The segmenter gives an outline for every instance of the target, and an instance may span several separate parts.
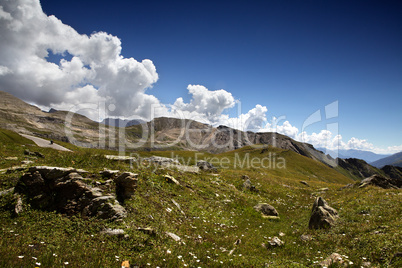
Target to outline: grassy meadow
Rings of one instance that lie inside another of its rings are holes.
[[[341,254],[347,267],[363,267],[370,261],[372,267],[402,267],[402,260],[392,257],[397,252],[402,252],[402,191],[393,189],[387,190],[374,187],[339,189],[344,185],[355,182],[328,166],[290,151],[269,147],[247,147],[234,151],[216,155],[189,151],[132,152],[136,157],[144,158],[152,155],[174,157],[187,164],[194,165],[197,158],[211,161],[217,168],[216,172],[201,172],[197,174],[171,169],[156,169],[152,166],[107,160],[103,155],[119,153],[115,151],[79,148],[67,143],[56,142],[74,151],[62,152],[47,148],[39,148],[32,142],[10,131],[0,129],[0,192],[14,187],[24,170],[7,171],[7,169],[21,165],[21,160],[33,160],[28,166],[42,165],[79,168],[87,170],[85,181],[94,186],[105,181],[99,173],[103,168],[138,173],[138,185],[135,196],[123,204],[129,216],[121,221],[112,222],[93,218],[85,219],[79,216],[70,217],[54,212],[35,210],[24,202],[24,211],[16,217],[13,211],[17,199],[12,192],[0,195],[0,267],[119,267],[126,259],[134,267],[313,267],[334,252]],[[333,228],[325,230],[309,230],[308,225],[312,204],[317,196],[321,196],[339,212],[339,219]],[[267,219],[252,208],[260,202],[271,204],[279,213],[279,219]],[[278,236],[285,244],[279,247],[262,247],[269,239]],[[126,237],[105,235],[101,231],[107,228],[124,230]],[[247,175],[258,191],[250,191],[243,188],[243,175]],[[27,157],[23,154],[26,149],[44,154],[44,158]],[[179,181],[180,185],[166,183],[163,177],[167,173]],[[181,238],[178,242],[168,236],[166,232],[174,233]],[[142,232],[138,228],[152,228],[152,232]],[[308,242],[301,239],[302,234],[311,238]],[[309,187],[299,182],[306,181]]]

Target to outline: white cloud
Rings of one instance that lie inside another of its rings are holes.
[[[121,41],[116,37],[103,32],[98,32],[89,36],[77,33],[73,28],[64,24],[54,16],[47,16],[42,10],[38,0],[16,0],[12,1],[2,1],[0,8],[0,32],[2,37],[0,41],[0,88],[9,92],[25,100],[44,107],[56,107],[60,109],[68,109],[75,104],[85,102],[95,103],[100,102],[115,103],[115,111],[107,111],[112,115],[129,117],[133,115],[139,116],[149,119],[151,107],[155,105],[167,111],[155,96],[146,94],[146,90],[152,86],[159,78],[155,67],[151,60],[146,59],[140,62],[132,58],[124,58],[121,54]],[[69,54],[73,56],[71,60],[63,59],[57,64],[48,61],[47,57],[50,51],[54,54]],[[93,117],[93,113],[83,112]]]
[[[201,85],[188,85],[187,88],[192,97],[189,103],[185,103],[182,98],[178,98],[172,106],[173,110],[178,110],[189,113],[195,113],[199,114],[204,115],[212,122],[219,121],[219,119],[225,109],[232,108],[235,104],[235,100],[231,93],[226,91],[222,89],[213,91],[208,90],[207,88]]]

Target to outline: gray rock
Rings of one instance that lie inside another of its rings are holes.
[[[344,260],[343,260],[341,255],[337,253],[332,253],[331,255],[324,260],[319,263],[320,266],[325,267],[329,267],[331,265],[340,265],[344,263],[346,261]]]
[[[200,170],[208,171],[209,170],[216,171],[216,168],[210,163],[204,160],[199,160],[201,161],[198,161],[196,165],[197,165],[197,168],[198,166]]]
[[[312,229],[328,228],[334,225],[338,214],[336,210],[329,206],[325,200],[321,197],[317,197],[313,205],[312,212],[309,223],[309,228]]]
[[[22,212],[23,212],[23,203],[22,199],[20,195],[17,195],[17,200],[14,210],[15,214],[18,215]]]
[[[169,232],[166,232],[166,236],[167,235],[177,242],[181,240],[181,238],[177,235],[173,233]]]
[[[279,239],[279,238],[275,236],[274,238],[273,236],[273,238],[269,240],[267,245],[270,247],[276,247],[284,245],[284,242]]]
[[[151,157],[143,159],[151,163],[157,164],[162,166],[179,165],[180,165],[180,162],[178,160],[170,158],[157,156],[153,156]]]
[[[102,229],[101,234],[106,234],[106,235],[122,237],[126,234],[125,233],[123,229],[115,229],[107,228],[103,230]]]
[[[263,215],[268,216],[279,216],[279,215],[276,209],[272,206],[266,203],[261,203],[254,206],[254,208],[255,210],[261,212]]]

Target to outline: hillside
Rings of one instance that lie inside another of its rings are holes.
[[[376,167],[381,168],[387,165],[391,165],[395,166],[402,167],[402,152],[400,152],[387,157],[386,157],[371,163],[371,165],[375,166]]]
[[[216,154],[187,151],[140,151],[133,154],[139,162],[131,163],[108,160],[103,155],[117,152],[97,149],[80,148],[63,142],[74,152],[60,152],[47,148],[40,148],[12,131],[0,130],[1,161],[0,170],[19,166],[23,160],[34,161],[27,166],[45,166],[72,167],[86,170],[79,185],[85,183],[104,192],[114,194],[115,182],[98,173],[106,168],[111,170],[128,171],[138,174],[134,196],[121,203],[128,215],[120,221],[103,220],[99,218],[88,218],[78,215],[73,216],[32,207],[28,198],[22,198],[22,211],[15,215],[15,208],[19,201],[18,196],[7,190],[15,186],[26,169],[11,169],[0,173],[0,219],[1,229],[0,252],[1,256],[0,265],[6,267],[31,267],[39,264],[43,267],[120,267],[123,261],[129,261],[131,266],[146,267],[309,267],[316,265],[335,252],[341,254],[343,260],[359,267],[370,262],[371,267],[386,266],[392,261],[391,267],[398,267],[402,263],[392,256],[402,250],[402,234],[400,228],[402,208],[394,205],[401,202],[400,190],[387,190],[374,187],[338,189],[353,181],[326,165],[291,151],[268,146],[252,147],[248,146],[232,151]],[[315,196],[322,196],[334,208],[340,212],[337,224],[330,229],[314,230],[307,228]],[[148,156],[160,156],[173,158],[184,164],[193,165],[200,159],[209,161],[217,167],[216,171],[195,173],[181,172],[174,168],[161,168],[143,163]],[[265,218],[252,207],[264,201],[275,207],[279,214],[279,218]],[[274,236],[284,242],[283,246],[267,246]],[[26,149],[41,153],[43,158],[23,155]],[[246,189],[244,174],[248,177],[255,190]],[[175,178],[179,184],[166,182],[166,173]],[[117,234],[106,234],[108,228]]]

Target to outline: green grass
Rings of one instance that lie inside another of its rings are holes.
[[[98,172],[104,168],[136,172],[139,176],[138,186],[135,196],[123,204],[129,213],[127,218],[119,222],[65,216],[54,212],[45,212],[32,209],[27,203],[23,213],[16,218],[12,211],[15,198],[11,193],[0,197],[0,267],[34,267],[36,262],[40,262],[42,267],[120,267],[123,260],[129,260],[131,264],[145,267],[245,267],[310,267],[335,252],[348,256],[348,262],[354,262],[349,267],[360,267],[363,261],[369,261],[376,267],[386,267],[394,253],[402,250],[401,205],[402,195],[400,190],[385,190],[373,187],[338,190],[344,184],[352,182],[349,178],[322,164],[289,151],[272,148],[261,154],[261,148],[246,147],[235,151],[217,155],[205,153],[196,157],[205,158],[228,159],[230,168],[225,168],[217,163],[218,175],[208,172],[194,174],[136,166],[132,170],[129,164],[107,160],[102,155],[118,153],[112,151],[80,148],[68,145],[74,152],[61,152],[31,145],[29,150],[41,152],[46,157],[35,159],[34,165],[44,165],[82,168],[92,172],[86,176],[89,182],[103,181]],[[333,207],[339,211],[340,217],[336,226],[328,230],[308,230],[308,222],[312,205],[318,189],[327,186],[329,191],[318,193]],[[17,156],[19,161],[24,159],[23,151],[30,142],[13,133],[1,130],[0,135],[1,157]],[[237,157],[268,157],[270,153],[286,159],[286,168],[233,167]],[[156,155],[176,158],[194,165],[196,152],[188,151],[142,152],[135,152],[142,157]],[[280,215],[280,220],[265,219],[252,207],[261,201],[274,205]],[[21,175],[22,171],[0,175],[1,190],[12,187]],[[286,235],[279,238],[285,242],[283,247],[267,249],[260,246],[271,237],[279,236],[280,231]],[[129,238],[110,237],[100,233],[105,228],[122,228]],[[248,175],[259,192],[244,191],[242,175]],[[182,185],[169,184],[162,178],[166,173],[174,176]],[[156,235],[145,234],[137,230],[138,227],[151,227],[156,231]],[[312,235],[313,241],[304,242],[299,238],[303,233]],[[177,242],[167,236],[165,232],[171,232],[181,237],[181,241]],[[7,168],[17,164],[2,159],[0,168]],[[308,181],[310,187],[301,184],[300,180]],[[176,206],[172,200],[180,204],[181,212]],[[233,245],[239,238],[241,242],[238,246]]]

